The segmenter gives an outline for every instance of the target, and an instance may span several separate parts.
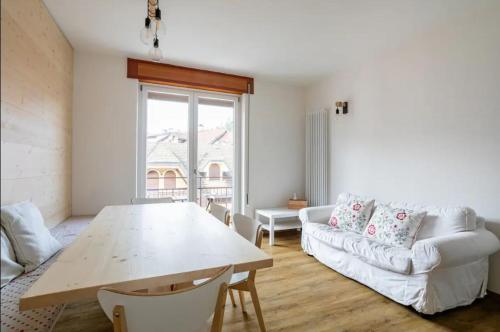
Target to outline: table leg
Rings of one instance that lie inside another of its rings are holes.
[[[274,245],[274,224],[275,222],[274,217],[270,217],[269,220],[269,245],[272,246]]]

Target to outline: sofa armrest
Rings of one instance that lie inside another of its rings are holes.
[[[327,224],[335,205],[328,205],[326,206],[312,207],[301,209],[299,212],[299,218],[303,224],[310,223],[320,223]]]
[[[432,253],[438,251],[440,258],[437,262],[440,267],[448,267],[462,265],[488,256],[493,254],[500,249],[500,241],[494,234],[484,228],[479,228],[473,231],[460,232],[444,236],[435,237],[417,241],[412,248],[414,257],[424,253]]]

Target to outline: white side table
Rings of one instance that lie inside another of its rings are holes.
[[[279,208],[258,209],[255,211],[256,219],[260,221],[259,216],[262,216],[269,219],[269,224],[263,223],[263,228],[269,231],[269,245],[272,246],[274,245],[274,232],[279,230],[298,229],[302,227],[301,221],[296,219],[292,220],[282,220],[289,218],[298,218],[299,210],[294,210],[285,207]]]

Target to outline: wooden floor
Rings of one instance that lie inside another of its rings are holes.
[[[432,316],[421,316],[413,310],[398,304],[362,285],[337,273],[303,253],[300,247],[300,233],[293,231],[277,233],[275,246],[270,249],[264,237],[264,250],[274,257],[274,267],[257,273],[257,286],[268,331],[451,331],[500,331],[500,301],[498,296],[488,296],[484,299],[478,300],[470,306],[456,309]],[[96,301],[67,305],[54,330],[58,332],[89,331],[112,331],[112,326],[100,309]],[[248,294],[246,300],[248,314],[243,315],[239,306],[233,309],[228,300],[225,313],[223,331],[258,331],[258,323]]]

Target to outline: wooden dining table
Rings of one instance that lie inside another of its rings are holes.
[[[130,291],[155,288],[210,277],[222,267],[230,264],[234,265],[234,272],[250,271],[273,266],[273,259],[268,255],[194,203],[183,203],[109,206],[103,208],[86,229],[77,237],[75,241],[60,254],[55,261],[20,299],[20,309],[25,310],[59,304],[65,304],[87,299],[96,299],[98,290],[102,287],[109,287]]]

